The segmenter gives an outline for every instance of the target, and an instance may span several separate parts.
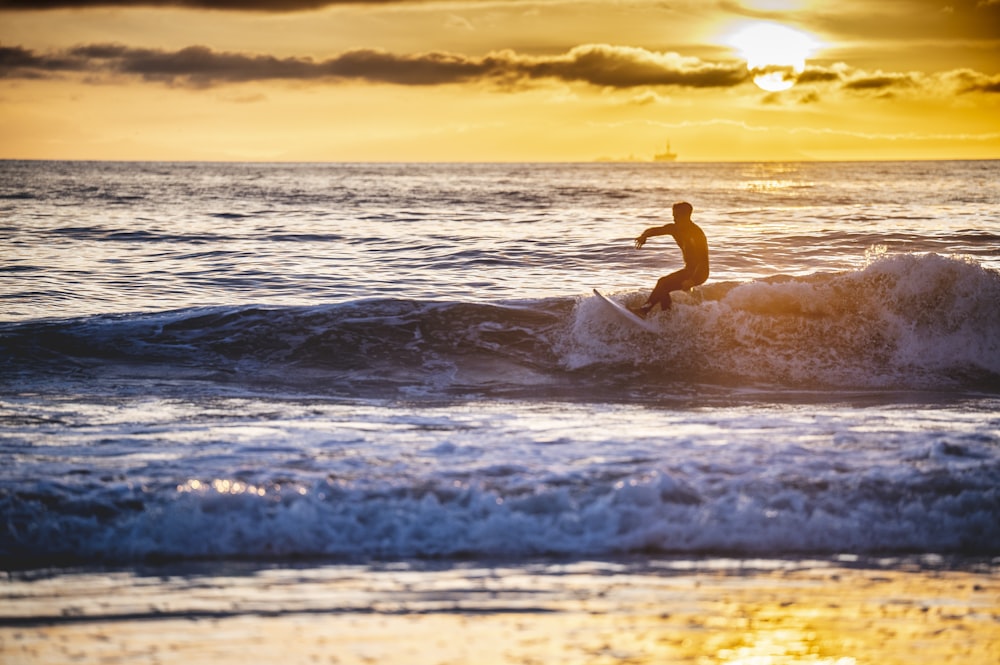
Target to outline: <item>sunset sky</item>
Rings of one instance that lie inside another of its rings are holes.
[[[1000,159],[1000,0],[491,0],[342,2],[335,0],[40,0],[0,0],[0,158],[171,160],[448,161],[589,161],[601,158],[648,160],[669,142],[681,161],[840,159]]]

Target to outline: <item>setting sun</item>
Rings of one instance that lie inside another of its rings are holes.
[[[794,85],[796,76],[804,71],[806,59],[816,47],[816,41],[806,33],[774,23],[757,22],[740,29],[730,37],[729,42],[738,49],[747,62],[747,67],[753,78],[755,84],[763,90],[774,92],[789,89]]]

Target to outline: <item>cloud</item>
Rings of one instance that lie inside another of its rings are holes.
[[[650,90],[646,90],[635,95],[624,101],[623,104],[629,106],[645,106],[657,104],[664,104],[669,103],[670,99],[661,96]]]
[[[843,67],[826,68],[816,67],[808,67],[796,77],[796,82],[802,84],[839,82],[843,80],[844,71]]]
[[[335,84],[345,81],[412,86],[482,83],[515,89],[543,80],[584,84],[607,89],[684,88],[732,88],[746,83],[750,78],[742,61],[712,62],[673,53],[655,52],[639,48],[594,44],[577,46],[564,53],[551,55],[527,55],[507,50],[476,56],[442,52],[399,54],[373,49],[354,49],[324,60],[301,57],[277,57],[273,55],[217,51],[205,46],[193,46],[173,51],[132,47],[119,44],[89,44],[51,52],[38,52],[19,46],[0,46],[0,78],[38,79],[64,75],[85,75],[87,83],[108,82],[124,76],[176,86],[203,88],[250,82],[275,81]],[[795,79],[809,90],[840,90],[855,94],[1000,94],[1000,75],[990,75],[967,69],[933,74],[862,71],[840,63],[828,67],[810,66]]]
[[[989,75],[969,69],[960,69],[942,73],[926,74],[915,72],[903,73],[869,72],[853,69],[842,63],[828,67],[810,66],[796,78],[796,83],[812,87],[828,86],[856,93],[885,93],[906,92],[931,95],[947,95],[977,93],[1000,93],[1000,75]]]
[[[474,32],[476,29],[474,25],[466,18],[455,14],[451,14],[446,17],[443,25],[447,28],[467,32]]]
[[[949,72],[946,76],[960,92],[973,92],[1000,93],[1000,75],[995,75],[991,76],[967,69],[962,69]]]
[[[847,81],[843,85],[844,89],[858,91],[881,91],[889,89],[914,87],[918,84],[914,76],[910,74],[899,74],[893,73],[889,74],[879,73],[878,74],[858,76]]]
[[[671,53],[658,53],[636,48],[599,45],[578,46],[564,54],[548,56],[528,56],[505,50],[478,57],[439,52],[403,55],[372,49],[352,50],[319,62],[310,58],[278,58],[274,56],[216,51],[204,46],[193,46],[174,51],[130,47],[118,44],[93,44],[42,54],[20,47],[0,47],[0,78],[37,78],[65,72],[84,72],[94,75],[134,75],[148,81],[199,87],[254,81],[332,81],[343,80],[423,86],[482,81],[512,86],[535,80],[558,80],[614,88],[632,88],[646,86],[673,86],[695,88],[729,87],[741,84],[748,77],[741,63],[712,63]]]
[[[697,88],[732,87],[745,81],[748,76],[743,63],[710,63],[672,53],[657,53],[637,48],[602,45],[577,46],[563,56],[549,57],[518,57],[513,68],[532,78],[553,78],[569,81],[579,81],[607,87],[624,88],[644,86],[676,86]]]
[[[0,46],[0,78],[41,78],[50,73],[80,71],[86,69],[88,63],[64,52],[60,54],[39,55],[30,50],[18,46],[12,47]]]
[[[349,5],[422,4],[429,0],[0,0],[0,10],[29,11],[66,9],[121,8],[143,7],[148,8],[184,8],[202,10],[286,13],[315,10],[330,6]]]
[[[0,10],[28,10],[81,9],[107,7],[172,7],[229,11],[290,12],[313,10],[332,5],[357,4],[386,4],[399,2],[403,0],[0,0]]]

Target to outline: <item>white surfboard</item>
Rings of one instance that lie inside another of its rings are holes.
[[[610,299],[601,293],[595,288],[593,292],[609,309],[613,311],[620,317],[624,319],[633,325],[652,333],[658,333],[659,331],[653,323],[642,318],[635,314],[619,303]]]

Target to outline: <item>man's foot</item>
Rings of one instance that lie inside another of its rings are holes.
[[[648,314],[651,310],[654,305],[647,303],[637,308],[629,308],[629,312],[630,311],[641,318],[645,319]]]

